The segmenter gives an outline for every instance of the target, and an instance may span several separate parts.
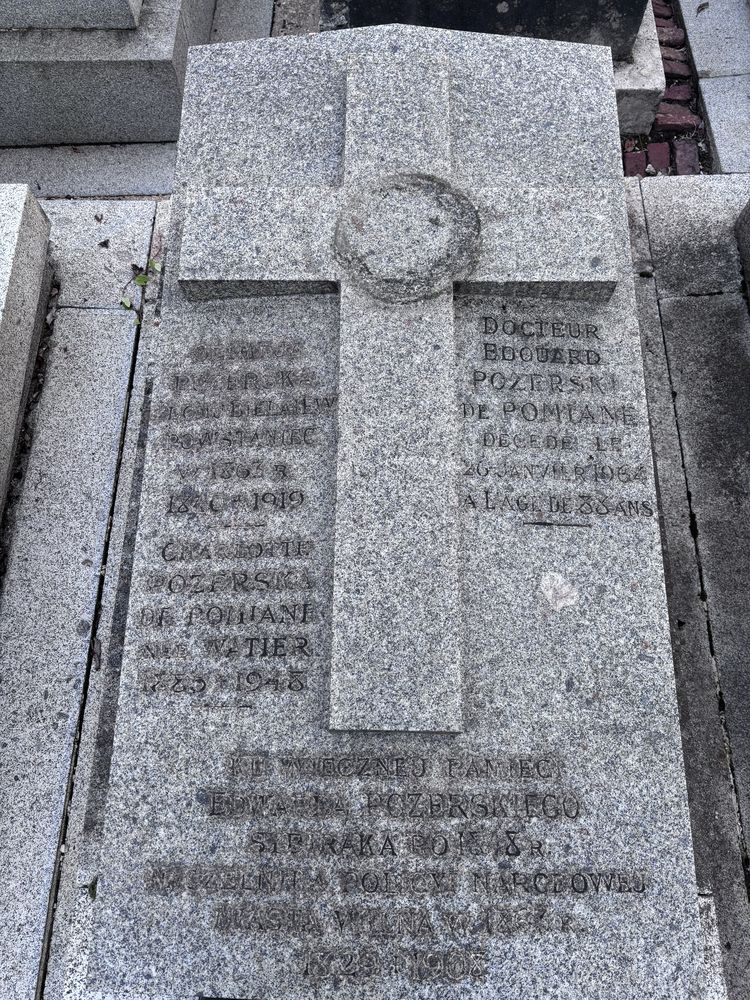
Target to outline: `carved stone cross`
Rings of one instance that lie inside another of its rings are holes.
[[[340,357],[330,727],[339,730],[458,732],[462,730],[460,538],[457,499],[459,433],[454,335],[454,288],[587,298],[609,298],[616,281],[610,225],[592,224],[601,207],[591,195],[592,226],[585,252],[565,235],[580,230],[580,192],[550,187],[467,188],[453,173],[451,147],[451,83],[448,64],[438,57],[403,57],[396,65],[392,53],[386,61],[354,56],[348,66],[344,168],[340,186],[195,189],[190,193],[179,268],[180,285],[193,297],[323,291],[340,287]],[[550,240],[549,263],[538,271],[538,242]]]

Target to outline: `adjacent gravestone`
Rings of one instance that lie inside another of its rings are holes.
[[[609,45],[616,60],[630,57],[644,16],[648,0],[552,0],[509,0],[500,4],[490,0],[471,0],[467,3],[455,0],[349,0],[326,0],[327,15],[347,22],[351,28],[396,22],[459,30],[521,35],[541,38]]]
[[[0,29],[9,28],[21,29],[34,28],[75,28],[130,29],[137,25],[143,0],[33,0],[3,0],[0,16]]]
[[[45,312],[49,277],[47,258],[49,223],[26,185],[0,185],[0,518],[4,505],[15,451]]]
[[[700,995],[701,947],[637,320],[635,314],[610,54],[603,49],[396,26],[195,50],[189,74],[157,387],[153,404],[86,994],[99,1000],[286,997],[431,998],[539,996],[679,1000]]]
[[[82,6],[83,0],[74,5],[50,2],[46,5],[33,4],[36,13],[29,17],[42,19],[55,10],[68,22],[53,29],[34,23],[24,31],[0,30],[0,93],[12,95],[12,100],[0,101],[0,147],[174,141],[178,136],[184,76],[188,46],[208,42],[216,0],[152,0],[141,8],[135,0],[107,0]],[[84,9],[100,12],[102,30],[83,31],[72,23]],[[130,30],[103,30],[117,27],[115,13],[126,14],[131,9]]]

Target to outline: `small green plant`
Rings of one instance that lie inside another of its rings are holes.
[[[162,268],[162,263],[150,257],[145,269],[138,265],[132,263],[133,277],[124,288],[122,296],[120,300],[120,304],[124,309],[129,310],[134,309],[132,298],[127,292],[132,284],[144,289],[153,277],[161,274]]]

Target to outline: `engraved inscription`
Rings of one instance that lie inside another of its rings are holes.
[[[631,522],[655,517],[651,455],[643,452],[641,430],[648,422],[640,384],[634,376],[630,355],[622,362],[622,332],[597,318],[586,319],[584,304],[577,305],[578,318],[541,311],[538,303],[527,310],[509,309],[503,302],[494,314],[457,305],[463,335],[459,349],[465,374],[461,406],[465,445],[463,474],[459,497],[463,511],[494,516],[514,515],[528,524],[586,527],[603,518]]]
[[[406,738],[369,747],[365,742],[291,743],[283,751],[243,745],[196,779],[180,822],[233,845],[231,857],[145,858],[142,883],[155,898],[187,899],[208,934],[279,942],[299,983],[311,986],[397,977],[413,983],[483,983],[494,947],[504,939],[544,935],[587,935],[597,906],[634,906],[651,891],[651,875],[637,866],[600,864],[587,846],[593,806],[576,781],[575,768],[555,753],[485,753],[469,741],[429,749]],[[335,470],[337,386],[333,369],[325,377],[305,340],[220,340],[209,337],[168,373],[168,400],[155,413],[155,444],[163,464],[163,520],[149,540],[138,608],[138,696],[151,705],[166,704],[197,719],[241,719],[246,712],[274,726],[292,712],[323,716],[330,651],[331,533],[334,493],[320,485]],[[456,420],[465,435],[456,492],[459,511],[483,517],[517,517],[522,523],[586,527],[603,518],[629,524],[654,517],[651,460],[632,443],[647,419],[604,320],[513,311],[497,301],[493,312],[456,299],[459,403]],[[416,426],[389,447],[406,464],[431,438],[433,428]]]

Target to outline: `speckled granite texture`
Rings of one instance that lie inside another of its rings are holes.
[[[175,140],[178,135],[184,73],[188,46],[209,42],[215,0],[152,0],[143,8],[137,28],[130,30],[31,29],[24,31],[0,31],[0,93],[14,97],[0,103],[0,147],[137,142],[161,142]]]
[[[65,29],[131,29],[137,26],[143,0],[3,0],[0,16],[0,29],[13,28],[17,29],[38,28]]]
[[[0,518],[3,511],[18,436],[41,328],[49,284],[48,255],[49,222],[27,187],[23,185],[0,185]]]
[[[89,1000],[183,1000],[187,997],[400,998],[695,1000],[705,995],[696,887],[680,744],[610,55],[602,48],[395,27],[201,49],[191,56],[170,251],[183,256],[168,273],[88,975]],[[420,724],[446,695],[452,664],[460,664],[460,725],[376,732],[388,700]],[[332,242],[337,225],[354,226],[357,262],[372,262],[366,283]],[[472,203],[489,238],[477,256],[471,228],[455,224],[458,195]],[[391,193],[395,169],[413,185],[390,218],[377,191]],[[366,94],[357,86],[374,50],[388,84]],[[417,180],[427,173],[437,204],[427,215]],[[418,634],[413,661],[403,655],[410,620]],[[575,230],[575,205],[595,223]]]
[[[75,737],[84,686],[112,493],[117,467],[119,435],[126,400],[135,327],[133,312],[62,308],[58,314],[49,347],[44,391],[38,408],[28,467],[14,514],[13,542],[0,597],[0,673],[4,714],[0,790],[4,804],[0,820],[3,863],[12,877],[4,879],[0,888],[0,965],[4,973],[0,988],[1,1000],[31,1000],[35,995]]]

